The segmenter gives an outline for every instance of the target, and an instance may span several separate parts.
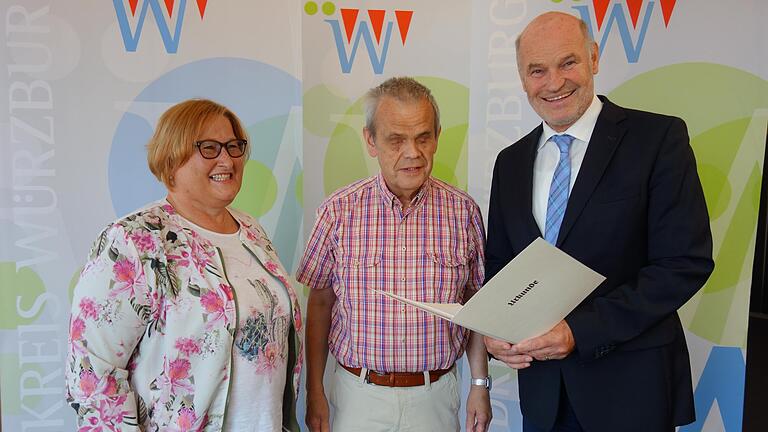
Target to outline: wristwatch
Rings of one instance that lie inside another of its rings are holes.
[[[490,391],[492,387],[492,379],[490,375],[489,375],[484,378],[472,378],[471,383],[471,385],[477,386],[481,386],[485,388]]]

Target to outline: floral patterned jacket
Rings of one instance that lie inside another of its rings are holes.
[[[160,201],[115,222],[105,229],[95,243],[75,290],[70,323],[66,374],[68,403],[78,412],[78,432],[125,431],[221,431],[226,413],[234,338],[238,320],[235,294],[228,281],[220,252],[201,236],[181,225],[179,217],[167,201]],[[235,210],[229,210],[241,226],[240,237],[243,244],[273,276],[285,285],[291,301],[292,327],[289,337],[289,373],[283,398],[283,423],[287,430],[298,430],[295,408],[303,355],[301,343],[302,323],[297,297],[270,241],[258,223],[252,218]]]

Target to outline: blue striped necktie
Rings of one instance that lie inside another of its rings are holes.
[[[549,193],[546,215],[545,236],[545,240],[551,244],[556,244],[559,232],[563,219],[567,205],[569,193],[571,168],[569,153],[570,145],[575,137],[565,134],[563,135],[555,135],[550,138],[558,146],[560,153],[559,161],[556,167],[552,180]]]

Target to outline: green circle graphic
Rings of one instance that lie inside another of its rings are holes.
[[[325,15],[331,15],[335,12],[336,8],[334,3],[330,2],[324,2],[322,6],[322,10]]]
[[[233,202],[233,206],[257,218],[262,216],[273,209],[277,201],[278,185],[278,180],[272,168],[277,162],[280,152],[290,148],[291,133],[286,132],[293,127],[290,115],[283,115],[263,120],[248,127],[249,144],[251,148],[250,159],[246,162],[241,190]],[[280,181],[290,181],[290,179],[283,179]]]
[[[46,291],[43,281],[36,272],[27,267],[23,267],[17,270],[15,262],[0,262],[0,279],[3,283],[3,293],[4,301],[0,302],[0,329],[5,330],[15,329],[20,325],[33,323],[46,308],[42,308],[33,316],[28,318],[22,317],[20,313],[27,312],[33,309],[36,299]]]
[[[273,173],[266,165],[259,161],[255,160],[249,160],[245,166],[242,189],[231,205],[255,217],[260,217],[269,211],[275,203],[277,196],[277,181]]]
[[[305,13],[309,15],[313,15],[317,13],[318,9],[317,3],[313,1],[308,1],[310,2],[305,3],[304,8]]]
[[[744,346],[746,339],[746,328],[743,324],[747,316],[752,258],[752,251],[757,220],[766,124],[759,111],[768,108],[768,81],[742,70],[723,65],[708,63],[685,63],[666,66],[641,74],[619,86],[608,95],[612,101],[628,107],[674,115],[683,118],[687,123],[709,212],[715,245],[714,256],[716,263],[714,271],[703,288],[691,302],[681,309],[681,316],[689,330],[701,337],[717,344]]]

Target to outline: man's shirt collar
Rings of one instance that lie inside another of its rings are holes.
[[[398,205],[401,205],[399,200],[389,189],[381,173],[379,173],[376,180],[379,190],[384,201],[392,208]],[[431,174],[426,180],[412,200],[409,207],[417,207],[425,198],[431,188]]]
[[[541,149],[553,135],[562,134],[567,134],[583,142],[589,142],[590,139],[603,105],[597,96],[593,94],[593,99],[590,105],[581,117],[576,122],[563,132],[557,132],[549,126],[546,122],[542,122],[543,128],[542,136],[537,150]]]

